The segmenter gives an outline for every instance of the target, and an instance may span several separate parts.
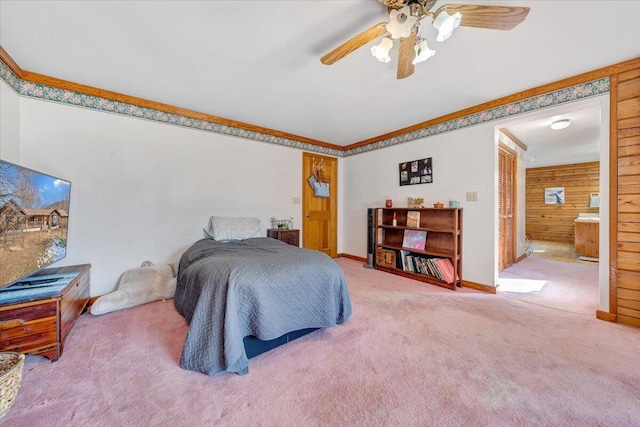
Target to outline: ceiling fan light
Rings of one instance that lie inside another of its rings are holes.
[[[411,63],[415,65],[428,59],[435,55],[436,51],[429,49],[426,40],[422,40],[422,41],[414,46],[415,53],[415,57]]]
[[[386,30],[390,33],[393,39],[408,37],[411,35],[411,30],[418,20],[416,16],[411,16],[410,6],[406,6],[398,10],[392,9],[389,15],[389,22],[386,26]]]
[[[419,19],[423,14],[423,8],[421,4],[416,1],[417,2],[413,2],[408,5],[410,9],[410,15],[418,18]]]
[[[439,32],[436,40],[440,42],[444,41],[450,37],[455,29],[459,26],[462,18],[462,16],[459,11],[452,15],[450,15],[445,11],[443,11],[438,14],[434,20],[433,25]]]
[[[381,40],[380,45],[375,45],[371,48],[371,52],[373,56],[377,58],[380,62],[387,63],[391,60],[390,59],[389,52],[393,45],[392,39],[386,37]]]
[[[553,121],[550,127],[554,130],[558,130],[567,128],[570,124],[570,120],[568,119],[559,119],[561,120],[557,120]]]

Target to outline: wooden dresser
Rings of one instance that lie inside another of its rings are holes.
[[[9,302],[0,304],[0,351],[13,351],[35,355],[42,355],[52,360],[57,360],[62,354],[65,340],[77,319],[84,312],[90,297],[89,291],[90,283],[90,264],[43,269],[29,278],[41,276],[79,272],[61,291],[53,295],[28,297],[23,300]]]
[[[277,239],[294,246],[299,246],[299,229],[267,229],[267,237],[273,238]]]

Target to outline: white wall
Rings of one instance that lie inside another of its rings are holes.
[[[0,159],[14,163],[19,163],[20,118],[20,98],[17,93],[2,80],[0,78]]]
[[[301,151],[289,148],[26,98],[20,98],[2,81],[1,141],[0,152],[3,158],[72,181],[72,190],[68,256],[56,265],[93,264],[91,294],[98,295],[114,290],[120,273],[147,260],[157,263],[176,261],[184,249],[201,237],[201,230],[210,215],[258,216],[266,230],[270,216],[294,217],[294,225],[301,225],[301,206],[292,204],[292,198],[301,196]],[[463,279],[494,287],[497,279],[497,144],[494,129],[505,126],[506,120],[479,125],[345,158],[339,160],[339,183],[338,252],[366,257],[366,209],[383,205],[385,199],[392,198],[395,206],[406,206],[406,197],[424,197],[426,207],[437,201],[458,200],[464,209],[463,236]],[[586,102],[600,104],[602,111],[600,278],[600,308],[608,312],[608,94]],[[432,156],[434,164],[434,183],[399,187],[398,182],[398,163]],[[467,191],[478,191],[478,202],[465,202]],[[521,242],[523,225],[518,223],[518,238]],[[518,178],[518,188],[523,191],[524,179]],[[518,168],[523,172],[524,166],[519,159]],[[519,200],[518,209],[524,213],[524,208]],[[524,114],[517,119],[531,119]]]
[[[146,260],[156,263],[174,262],[189,245],[202,237],[202,230],[211,215],[259,217],[264,229],[269,228],[269,217],[293,218],[296,226],[301,224],[301,205],[292,205],[292,197],[301,197],[301,150],[194,130],[21,97],[21,123],[20,164],[71,181],[70,219],[67,257],[54,265],[58,266],[91,263],[91,295],[100,295],[114,290],[120,274]]]
[[[497,159],[497,145],[494,141],[494,124],[486,124],[467,128],[345,158],[344,165],[344,197],[343,220],[339,235],[343,236],[343,252],[366,258],[367,242],[367,208],[384,206],[384,200],[391,197],[395,206],[407,206],[407,197],[424,197],[426,207],[440,201],[447,204],[449,200],[457,200],[463,208],[463,279],[486,285],[495,286],[496,244],[494,237],[496,210],[495,205],[497,186],[495,166]],[[399,163],[429,157],[433,159],[433,183],[399,187]],[[478,191],[478,202],[466,202],[467,191]]]
[[[600,186],[600,202],[599,215],[600,219],[599,234],[599,290],[600,296],[599,305],[600,311],[609,312],[609,294],[610,286],[609,282],[610,272],[610,257],[609,244],[610,238],[609,234],[610,206],[609,200],[610,190],[610,101],[609,94],[596,98],[600,105],[601,118],[600,139],[600,174],[599,178]]]

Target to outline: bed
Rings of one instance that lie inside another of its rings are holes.
[[[174,303],[176,308],[185,318],[189,326],[180,361],[181,368],[213,375],[223,372],[248,373],[248,358],[256,353],[254,344],[247,355],[246,344],[253,340],[265,341],[269,348],[283,343],[316,329],[330,327],[343,323],[351,316],[351,303],[344,274],[335,261],[323,253],[292,246],[272,238],[261,237],[229,241],[218,241],[211,238],[205,238],[196,242],[182,255],[179,265]]]

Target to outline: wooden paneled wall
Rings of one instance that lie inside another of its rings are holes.
[[[599,192],[599,162],[583,163],[526,169],[526,231],[533,240],[540,240],[566,242],[574,243],[575,230],[574,221],[580,212],[599,213],[599,208],[589,208],[590,194]],[[549,187],[564,187],[565,203],[560,205],[545,204],[544,190]]]
[[[617,191],[612,198],[611,237],[611,274],[610,313],[617,314],[617,322],[640,327],[640,68],[612,76],[611,106],[612,110],[611,149],[611,180],[617,187]]]

